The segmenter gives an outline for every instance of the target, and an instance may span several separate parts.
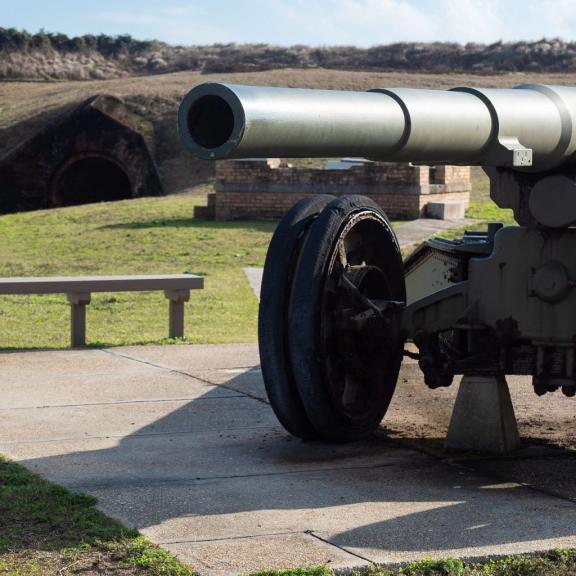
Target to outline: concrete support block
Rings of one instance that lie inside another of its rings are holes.
[[[194,219],[212,221],[215,219],[215,206],[195,206],[193,214]]]
[[[453,219],[463,219],[465,216],[466,205],[464,201],[456,200],[447,200],[442,202],[431,202],[426,205],[426,210],[427,216],[431,218],[444,220]]]
[[[169,338],[184,338],[184,304],[190,300],[190,290],[167,290],[163,292],[169,301]]]
[[[487,377],[463,376],[454,408],[445,446],[449,449],[495,453],[504,453],[512,451],[520,447],[520,440],[514,411],[507,383],[504,377]]]
[[[91,301],[91,293],[70,293],[66,295],[71,307],[71,346],[74,348],[84,346],[86,343],[86,307]]]

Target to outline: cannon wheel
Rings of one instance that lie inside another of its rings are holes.
[[[347,196],[333,201],[324,209],[311,228],[305,242],[292,289],[290,339],[294,379],[309,420],[323,439],[331,441],[347,441],[362,438],[378,427],[389,405],[395,388],[403,353],[403,340],[400,335],[398,310],[406,301],[402,259],[397,239],[384,212],[368,198],[360,196]],[[386,301],[391,312],[382,313],[377,301]]]
[[[298,203],[286,214],[277,227],[268,249],[262,281],[259,314],[259,348],[263,378],[268,398],[277,417],[286,430],[293,435],[303,439],[317,439],[318,434],[309,421],[299,396],[297,387],[293,379],[288,342],[288,324],[289,306],[293,276],[299,259],[301,246],[309,228],[318,215],[335,197],[327,195],[319,195],[304,199]]]

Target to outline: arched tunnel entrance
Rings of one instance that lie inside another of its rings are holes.
[[[92,154],[72,157],[63,163],[55,172],[50,189],[50,207],[60,207],[133,198],[132,185],[128,176],[119,164],[104,156]]]

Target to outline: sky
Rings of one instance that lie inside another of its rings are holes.
[[[401,41],[423,41],[484,42],[530,40],[559,37],[565,40],[576,40],[576,0],[155,0],[50,0],[0,0],[0,26],[17,28],[35,32],[41,29],[73,35],[106,33],[110,35],[127,34],[140,39],[158,39],[169,43],[187,45],[221,43],[265,43],[283,46],[301,44],[316,46],[337,45],[354,45],[363,47]]]

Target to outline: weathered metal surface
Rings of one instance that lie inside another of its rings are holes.
[[[573,312],[576,308],[576,290],[572,289],[568,276],[563,287],[557,273],[559,266],[565,267],[569,277],[576,278],[576,264],[573,257],[576,240],[576,229],[550,230],[509,226],[497,233],[493,252],[490,257],[483,259],[474,259],[470,261],[468,302],[473,309],[470,313],[470,320],[478,319],[483,325],[503,332],[505,324],[509,318],[514,319],[514,329],[521,337],[537,343],[572,345],[573,341],[575,321]]]

